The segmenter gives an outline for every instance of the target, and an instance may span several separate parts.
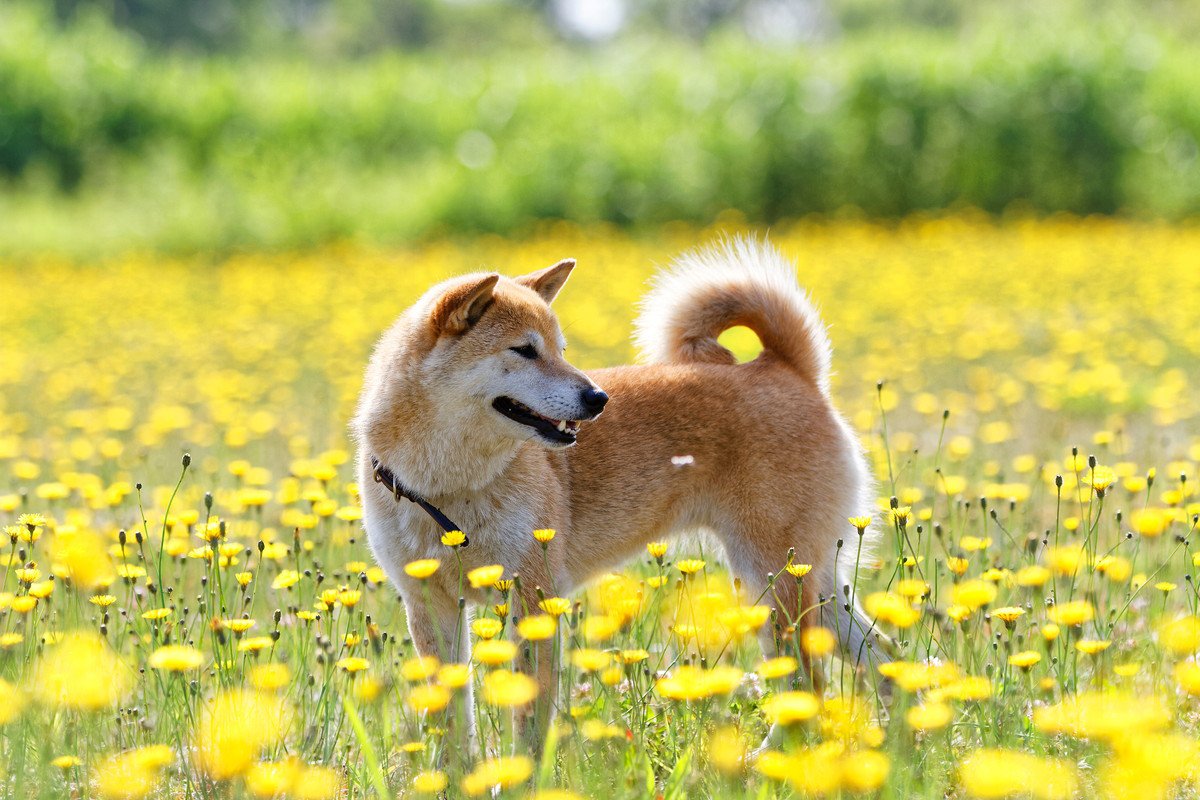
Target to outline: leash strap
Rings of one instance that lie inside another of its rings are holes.
[[[402,498],[411,501],[423,509],[445,532],[462,531],[462,529],[435,506],[403,485],[389,469],[381,464],[377,458],[372,457],[372,463],[374,480],[382,485],[392,493],[397,502]],[[464,539],[462,546],[467,547],[469,540]]]

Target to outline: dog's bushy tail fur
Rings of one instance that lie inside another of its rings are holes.
[[[739,324],[756,332],[766,351],[778,357],[828,397],[831,348],[825,327],[810,299],[797,283],[795,265],[765,241],[749,238],[735,238],[684,254],[655,277],[651,291],[644,298],[636,325],[636,340],[644,356],[653,362],[735,364],[736,357],[717,341],[719,334]],[[878,633],[859,604],[853,585],[855,548],[848,547],[837,553],[834,566],[823,579],[822,594],[831,604],[833,620],[845,655],[854,663],[872,664],[887,660],[887,640]],[[870,479],[865,462],[859,458],[856,504],[845,509],[846,515],[864,513],[869,507]],[[869,558],[875,536],[871,534],[862,544]]]
[[[735,356],[716,340],[728,328],[740,325],[753,330],[766,350],[782,359],[826,395],[831,351],[825,328],[815,308],[797,282],[794,265],[767,242],[749,238],[736,238],[685,254],[655,278],[651,291],[644,298],[637,324],[636,342],[651,362],[736,364]]]

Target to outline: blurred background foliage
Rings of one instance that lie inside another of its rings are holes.
[[[384,243],[463,232],[518,233],[543,218],[644,227],[675,220],[707,223],[729,209],[759,224],[816,213],[894,218],[917,211],[968,206],[995,212],[1120,213],[1176,219],[1200,213],[1200,44],[1200,5],[1192,2],[891,0],[4,0],[0,5],[0,251],[11,256],[51,251],[79,255],[141,248],[180,251],[241,247],[298,247],[351,238]]]

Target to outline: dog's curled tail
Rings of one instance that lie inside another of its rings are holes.
[[[766,350],[783,360],[826,395],[831,351],[826,329],[813,305],[797,282],[795,266],[769,243],[751,238],[735,238],[684,254],[655,277],[651,291],[643,298],[636,326],[636,342],[648,360],[665,363],[697,363],[736,364],[736,357],[716,339],[730,327],[741,325],[753,330]]]

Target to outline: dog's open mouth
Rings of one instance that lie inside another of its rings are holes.
[[[580,424],[580,420],[562,420],[550,418],[539,414],[528,407],[508,397],[495,398],[492,404],[497,411],[514,421],[532,428],[549,441],[566,444],[573,444],[576,440]]]

